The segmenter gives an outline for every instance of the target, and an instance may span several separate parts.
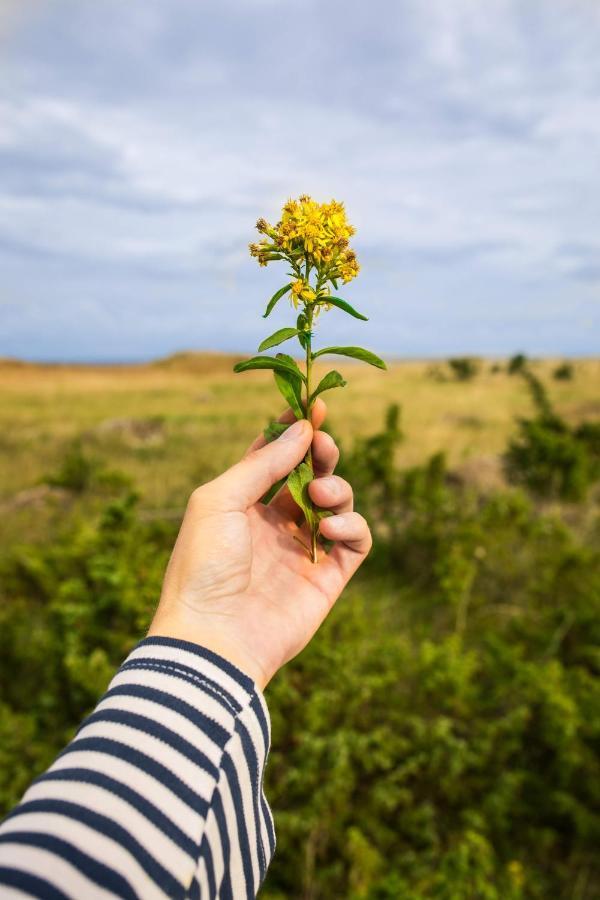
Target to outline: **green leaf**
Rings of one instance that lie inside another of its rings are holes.
[[[278,330],[266,339],[262,341],[258,348],[259,352],[268,349],[294,337],[299,333],[296,328],[287,327]]]
[[[356,318],[361,320],[368,321],[367,317],[360,313],[344,300],[340,298],[332,296],[324,296],[319,299],[344,311]]]
[[[281,288],[273,295],[268,304],[265,312],[263,316],[264,318],[268,317],[278,301],[282,297],[291,289],[293,281]]]
[[[319,350],[313,354],[313,359],[325,354],[336,354],[358,359],[366,362],[381,369],[387,369],[386,363],[373,353],[364,349],[365,348],[351,346],[347,347],[327,347]]]
[[[327,509],[315,507],[314,511],[318,519],[320,520],[334,515],[333,511]]]
[[[304,410],[302,401],[301,382],[299,378],[287,372],[281,372],[276,370],[274,373],[275,382],[281,394],[293,411],[297,419],[304,418]]]
[[[267,505],[285,484],[288,477],[284,477],[274,484],[263,496],[260,501],[262,504]]]
[[[275,422],[272,422],[264,429],[263,434],[266,441],[271,442],[279,437],[290,427],[290,423]]]
[[[238,373],[256,369],[269,369],[288,372],[294,375],[299,375],[303,377],[294,361],[292,359],[293,365],[280,358],[281,354],[276,357],[262,356],[253,357],[247,360],[237,363],[234,367],[234,372]]]
[[[315,520],[312,502],[309,497],[308,492],[308,486],[313,479],[313,472],[311,467],[306,463],[302,461],[289,475],[287,481],[287,485],[291,495],[296,503],[302,510],[309,525],[312,526]]]
[[[276,358],[284,362],[286,366],[291,367],[294,372],[301,380],[305,382],[306,380],[305,376],[298,366],[297,362],[289,355],[281,352],[276,354]]]
[[[319,394],[327,390],[338,387],[342,387],[346,385],[346,382],[338,371],[332,370],[324,376],[312,393],[310,399],[311,403]]]

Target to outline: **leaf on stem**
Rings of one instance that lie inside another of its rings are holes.
[[[318,351],[313,354],[313,359],[325,354],[335,354],[353,358],[366,362],[374,366],[385,370],[387,367],[384,361],[373,353],[360,347],[351,346],[347,347],[340,347],[334,346],[324,348]]]
[[[286,366],[291,368],[298,378],[299,377],[302,381],[306,381],[305,375],[299,368],[297,363],[294,358],[287,354],[281,352],[276,354],[276,358],[284,362]]]
[[[305,462],[301,462],[289,475],[287,481],[288,488],[293,499],[302,510],[310,527],[312,527],[315,521],[315,515],[313,510],[313,506],[308,494],[308,486],[313,479],[313,472],[311,467]]]
[[[293,411],[297,419],[304,418],[304,410],[302,402],[301,385],[301,380],[287,371],[283,372],[275,370],[274,373],[275,382],[281,394]]]
[[[290,423],[284,423],[273,421],[263,430],[263,436],[268,443],[278,438],[290,427]]]
[[[258,348],[259,352],[268,349],[294,337],[298,334],[297,329],[289,327],[280,329],[262,341]]]
[[[263,315],[264,318],[268,317],[278,301],[282,297],[291,289],[293,281],[291,282],[281,288],[273,295],[268,304],[265,312]]]
[[[294,375],[299,375],[302,379],[304,377],[293,360],[293,365],[286,361],[280,358],[281,354],[276,357],[262,356],[253,357],[247,360],[237,363],[234,367],[234,372],[238,373],[256,369],[270,369],[285,372],[289,372]]]
[[[323,377],[311,395],[310,400],[311,404],[318,395],[324,391],[338,387],[342,387],[346,385],[346,382],[338,371],[332,370]]]
[[[328,304],[330,304],[346,312],[356,318],[361,320],[368,321],[368,318],[356,310],[348,303],[344,300],[340,298],[332,296],[325,296],[319,299],[321,299]]]
[[[269,489],[263,496],[260,501],[262,504],[266,505],[271,502],[271,501],[278,492],[286,483],[287,477],[283,477],[273,485]]]

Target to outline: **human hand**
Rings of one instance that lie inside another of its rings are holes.
[[[253,443],[242,460],[214,480],[196,489],[191,496],[166,573],[161,598],[149,634],[187,639],[214,651],[238,666],[263,689],[277,670],[304,648],[327,615],[349,579],[364,560],[372,544],[369,528],[363,517],[354,511],[351,485],[333,473],[340,454],[331,436],[317,429],[326,416],[326,404],[319,398],[312,411],[312,424],[300,419],[275,441],[267,445],[261,436]],[[335,515],[320,520],[321,535],[337,542],[328,555],[321,550],[318,564],[313,564],[300,544],[291,538],[295,534],[307,542],[306,529],[295,524],[302,514],[284,486],[267,506],[259,501],[271,486],[291,471],[304,457],[311,443],[315,478],[308,489],[315,504],[332,510]],[[280,421],[295,421],[289,409]]]

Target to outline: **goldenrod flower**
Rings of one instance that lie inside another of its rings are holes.
[[[288,199],[283,208],[280,221],[273,227],[262,217],[257,220],[256,228],[270,239],[249,246],[251,255],[258,259],[260,265],[266,265],[273,259],[284,257],[289,261],[297,278],[295,285],[303,284],[308,273],[314,271],[318,281],[314,290],[307,281],[304,287],[292,288],[291,300],[296,306],[300,299],[307,303],[317,303],[325,293],[325,286],[329,281],[334,285],[337,278],[347,283],[358,275],[359,267],[355,253],[349,248],[349,240],[356,231],[347,220],[344,204],[333,199],[328,203],[319,204],[306,193],[296,199]]]
[[[272,357],[259,356],[237,363],[234,369],[238,372],[254,369],[273,369],[277,387],[297,418],[310,419],[311,409],[317,396],[327,390],[344,386],[345,381],[337,370],[330,371],[315,385],[313,362],[319,355],[332,353],[362,360],[381,369],[385,369],[385,362],[371,352],[360,347],[327,347],[315,352],[313,348],[314,324],[322,311],[336,308],[357,319],[367,319],[338,294],[339,281],[348,282],[358,274],[359,267],[356,255],[348,243],[355,230],[347,220],[344,205],[336,200],[320,204],[304,193],[297,200],[289,198],[283,207],[280,220],[273,227],[262,217],[255,223],[259,233],[267,236],[258,243],[250,244],[250,253],[263,266],[274,260],[285,260],[289,266],[288,277],[292,280],[278,288],[268,301],[264,316],[268,317],[282,297],[288,296],[293,307],[300,308],[295,327],[280,328],[259,344],[259,353],[296,337],[305,354],[306,370],[304,374],[291,356],[279,353]],[[303,511],[310,534],[310,546],[295,536],[305,548],[314,563],[318,560],[319,521],[324,511],[317,510],[306,496],[306,486],[313,477],[312,458],[309,454],[289,475],[287,482],[291,495]],[[265,438],[269,441],[281,426],[265,430]]]

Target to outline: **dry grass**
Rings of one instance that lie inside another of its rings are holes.
[[[162,508],[180,504],[193,485],[209,477],[236,459],[253,437],[282,406],[269,372],[234,375],[230,369],[238,357],[216,354],[182,354],[147,365],[109,366],[37,365],[0,360],[0,501],[5,502],[19,492],[31,488],[47,473],[56,468],[70,443],[77,439],[106,464],[129,473],[149,506]],[[446,370],[443,363],[411,361],[393,363],[387,373],[341,360],[337,362],[350,385],[328,395],[331,428],[345,442],[378,429],[388,404],[400,403],[406,438],[398,454],[401,464],[414,464],[443,448],[451,465],[461,469],[467,460],[477,469],[477,459],[485,459],[487,468],[504,447],[516,417],[530,411],[530,402],[521,379],[492,371],[492,364],[485,360],[481,373],[472,382],[436,381],[435,370]],[[600,359],[577,361],[573,381],[556,381],[550,377],[557,361],[537,361],[536,371],[548,386],[558,411],[572,421],[599,416]]]

